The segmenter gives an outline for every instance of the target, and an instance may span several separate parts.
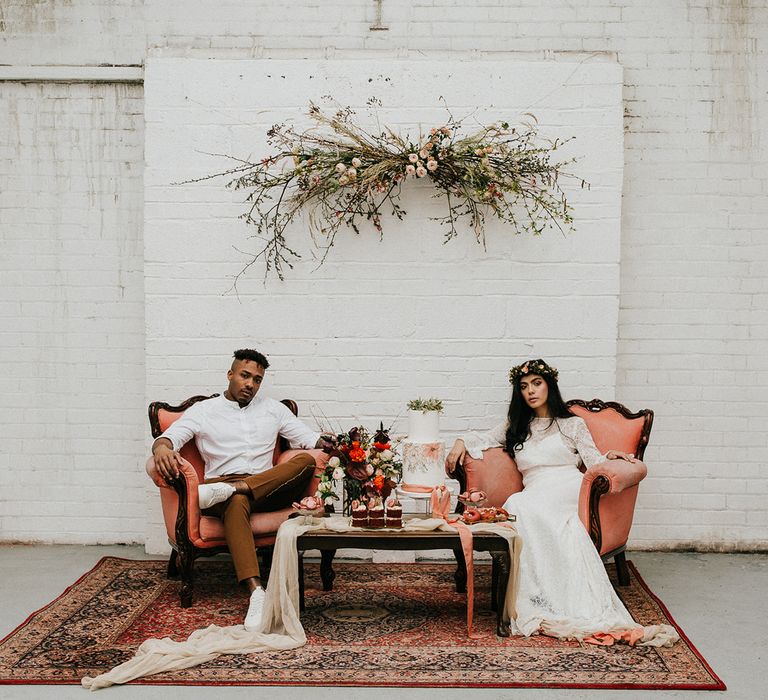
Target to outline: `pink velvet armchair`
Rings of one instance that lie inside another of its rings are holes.
[[[625,549],[632,522],[639,482],[646,476],[647,468],[643,462],[630,463],[623,460],[609,460],[585,470],[579,498],[579,516],[604,561],[614,558],[619,585],[629,585],[629,575],[625,558]],[[610,449],[632,453],[641,460],[648,442],[653,420],[653,411],[646,409],[633,414],[621,404],[594,399],[590,401],[574,400],[567,402],[570,409],[585,420],[598,449],[603,453]],[[484,451],[482,459],[474,459],[467,455],[451,476],[459,481],[462,491],[473,488],[485,491],[488,496],[488,505],[501,506],[509,495],[522,490],[522,478],[513,459],[500,447]],[[461,569],[456,576],[458,584],[465,578]],[[456,556],[462,570],[463,559]]]
[[[173,549],[168,564],[168,577],[181,576],[180,602],[182,607],[191,607],[194,578],[194,562],[198,557],[211,556],[228,551],[221,520],[215,517],[202,515],[198,503],[198,486],[204,478],[204,464],[194,442],[190,441],[180,449],[180,454],[188,463],[181,466],[179,477],[169,484],[158,474],[151,457],[146,464],[146,472],[158,487],[168,539]],[[251,525],[263,575],[268,577],[276,531],[292,512],[291,507],[272,512],[251,514]],[[155,439],[194,403],[218,396],[194,396],[177,406],[155,401],[149,405],[149,418],[152,435]],[[288,449],[283,439],[278,439],[272,463],[280,463],[294,456],[297,451]],[[329,456],[320,450],[305,450],[314,456],[319,472],[324,466]],[[306,495],[315,495],[319,480],[316,476],[307,488]],[[294,401],[286,399],[282,402],[298,416],[298,407]]]

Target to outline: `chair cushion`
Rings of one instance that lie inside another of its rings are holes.
[[[250,518],[251,529],[254,535],[274,535],[282,523],[287,520],[293,509],[289,507],[271,512],[253,513]],[[193,543],[199,547],[209,547],[226,545],[222,520],[216,517],[201,515],[199,529],[202,541]]]
[[[593,412],[581,406],[574,405],[569,408],[574,414],[583,418],[587,425],[598,449],[603,454],[610,449],[623,451],[629,453],[636,453],[640,440],[645,419],[641,417],[630,419],[626,418],[612,408],[606,408],[598,412]]]
[[[466,476],[466,485],[468,489],[473,488],[483,490],[488,495],[488,505],[500,507],[512,493],[516,493],[522,490],[522,478],[514,460],[501,448],[491,448],[483,452],[483,459],[473,459],[468,453],[464,459],[464,469]]]

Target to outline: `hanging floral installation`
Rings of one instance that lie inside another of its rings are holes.
[[[267,133],[269,145],[277,151],[257,162],[233,158],[237,164],[230,169],[188,182],[196,182],[224,176],[231,178],[228,187],[247,190],[247,209],[240,217],[255,228],[255,237],[264,243],[240,274],[262,258],[266,265],[265,276],[274,271],[280,278],[300,255],[287,244],[285,231],[302,210],[307,210],[310,232],[316,245],[321,249],[320,264],[324,262],[342,225],[360,233],[361,223],[367,221],[382,236],[384,213],[401,219],[407,214],[401,205],[402,188],[412,180],[430,181],[435,189],[435,196],[446,200],[446,215],[437,219],[445,228],[444,241],[457,237],[459,221],[466,218],[479,244],[485,245],[485,220],[488,213],[511,225],[515,233],[540,234],[551,225],[563,232],[572,231],[572,211],[559,182],[571,160],[556,162],[552,155],[569,140],[542,141],[539,137],[535,116],[526,115],[531,121],[516,128],[501,120],[462,136],[463,124],[448,112],[448,120],[414,142],[385,126],[374,133],[356,124],[351,108],[338,109],[329,115],[310,102],[309,115],[317,126],[300,132],[284,124],[274,125]],[[373,98],[368,104],[375,108],[379,103]]]

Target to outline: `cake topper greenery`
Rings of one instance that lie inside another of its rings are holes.
[[[401,190],[412,180],[428,180],[435,188],[435,197],[446,199],[446,215],[437,218],[445,228],[444,241],[457,237],[459,221],[465,217],[479,244],[485,245],[485,219],[489,214],[511,225],[515,233],[529,232],[537,236],[552,225],[563,232],[572,230],[572,211],[559,182],[571,160],[556,162],[552,156],[570,139],[540,140],[535,116],[527,114],[528,122],[515,128],[500,120],[463,135],[465,118],[456,120],[448,109],[446,124],[434,127],[414,140],[387,127],[367,130],[356,124],[351,108],[339,108],[329,115],[310,102],[309,115],[316,126],[300,132],[285,124],[276,124],[267,132],[268,143],[276,152],[255,162],[237,158],[233,168],[187,182],[197,182],[219,177],[231,177],[227,187],[247,190],[247,210],[240,216],[255,229],[254,237],[262,242],[240,274],[262,258],[266,265],[265,276],[274,271],[281,280],[300,254],[287,245],[286,229],[301,211],[307,209],[309,229],[315,243],[322,251],[319,262],[323,264],[343,224],[359,234],[362,222],[368,221],[381,237],[386,212],[401,220],[406,213],[401,204]],[[381,103],[373,97],[367,103],[374,111]]]
[[[424,399],[418,398],[410,400],[407,405],[408,409],[414,411],[420,411],[424,413],[433,412],[443,413],[443,405],[442,400],[434,397]]]

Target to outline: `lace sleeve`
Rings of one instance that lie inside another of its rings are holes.
[[[606,460],[605,455],[601,454],[597,448],[585,421],[579,417],[575,417],[567,422],[571,423],[569,432],[569,436],[573,442],[575,448],[584,464],[588,468]]]
[[[481,459],[483,450],[493,447],[500,447],[504,446],[506,439],[507,422],[506,421],[495,426],[487,432],[477,433],[471,433],[463,438],[466,449],[470,456],[476,459]]]

